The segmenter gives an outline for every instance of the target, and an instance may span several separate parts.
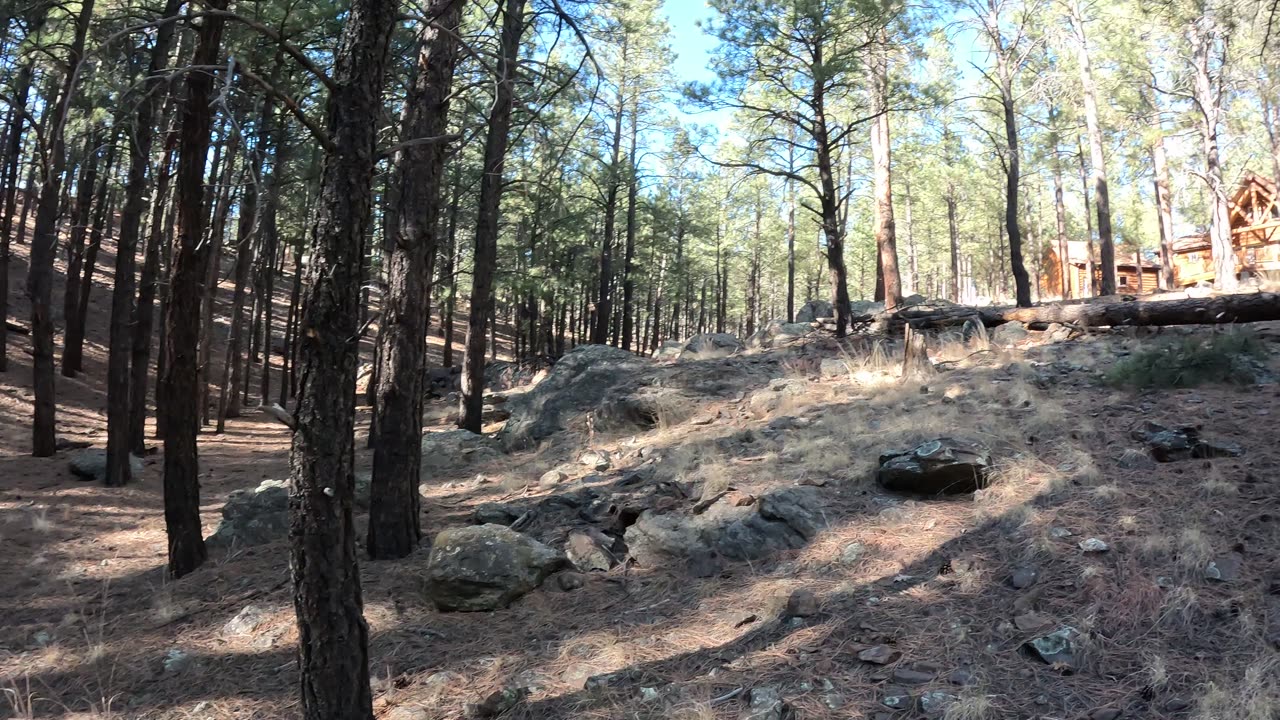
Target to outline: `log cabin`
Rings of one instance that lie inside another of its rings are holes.
[[[1067,293],[1063,293],[1063,277],[1059,250],[1056,246],[1048,249],[1043,265],[1042,290],[1045,295],[1052,296],[1078,298],[1091,295],[1087,282],[1089,263],[1088,243],[1082,241],[1067,241],[1068,271],[1066,275]],[[1116,263],[1117,294],[1142,294],[1154,292],[1158,289],[1160,266],[1155,257],[1148,253],[1117,254]],[[1101,266],[1096,261],[1093,265],[1094,289],[1101,284]]]
[[[1229,213],[1233,246],[1235,251],[1240,278],[1256,277],[1280,273],[1280,207],[1277,203],[1277,190],[1275,181],[1249,171],[1243,178],[1229,201]],[[1186,287],[1202,283],[1212,283],[1215,279],[1210,240],[1206,233],[1178,238],[1171,247],[1175,282],[1178,287]]]

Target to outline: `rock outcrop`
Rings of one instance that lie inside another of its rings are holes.
[[[501,525],[486,524],[444,530],[435,537],[428,563],[426,592],[430,600],[442,611],[484,611],[504,608],[516,599],[540,586],[546,577],[567,564],[566,556],[531,538]]]

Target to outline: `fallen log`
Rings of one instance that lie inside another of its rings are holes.
[[[1106,326],[1153,326],[1248,323],[1280,320],[1280,293],[1248,293],[1195,299],[1080,303],[1067,305],[1049,305],[1026,308],[989,308],[955,307],[927,310],[906,309],[895,314],[898,321],[908,323],[919,329],[957,326],[977,316],[987,328],[1014,321],[1021,322],[1034,329],[1041,329],[1053,323],[1091,327]]]
[[[9,331],[22,335],[29,335],[31,331],[29,327],[18,322],[6,319],[4,324]]]

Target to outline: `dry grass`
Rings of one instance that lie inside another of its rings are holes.
[[[1280,668],[1273,657],[1257,661],[1245,670],[1243,677],[1235,678],[1222,678],[1209,682],[1204,686],[1195,710],[1194,720],[1274,720],[1280,714]]]

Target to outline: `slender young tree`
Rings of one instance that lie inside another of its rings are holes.
[[[1101,270],[1101,282],[1099,288],[1101,295],[1113,295],[1116,291],[1116,263],[1110,204],[1110,195],[1106,169],[1102,130],[1099,122],[1097,96],[1086,29],[1085,9],[1079,0],[1069,0],[1067,4],[1068,14],[1076,45],[1086,126],[1090,149],[1090,162],[1093,174],[1094,202],[1097,217]]]

